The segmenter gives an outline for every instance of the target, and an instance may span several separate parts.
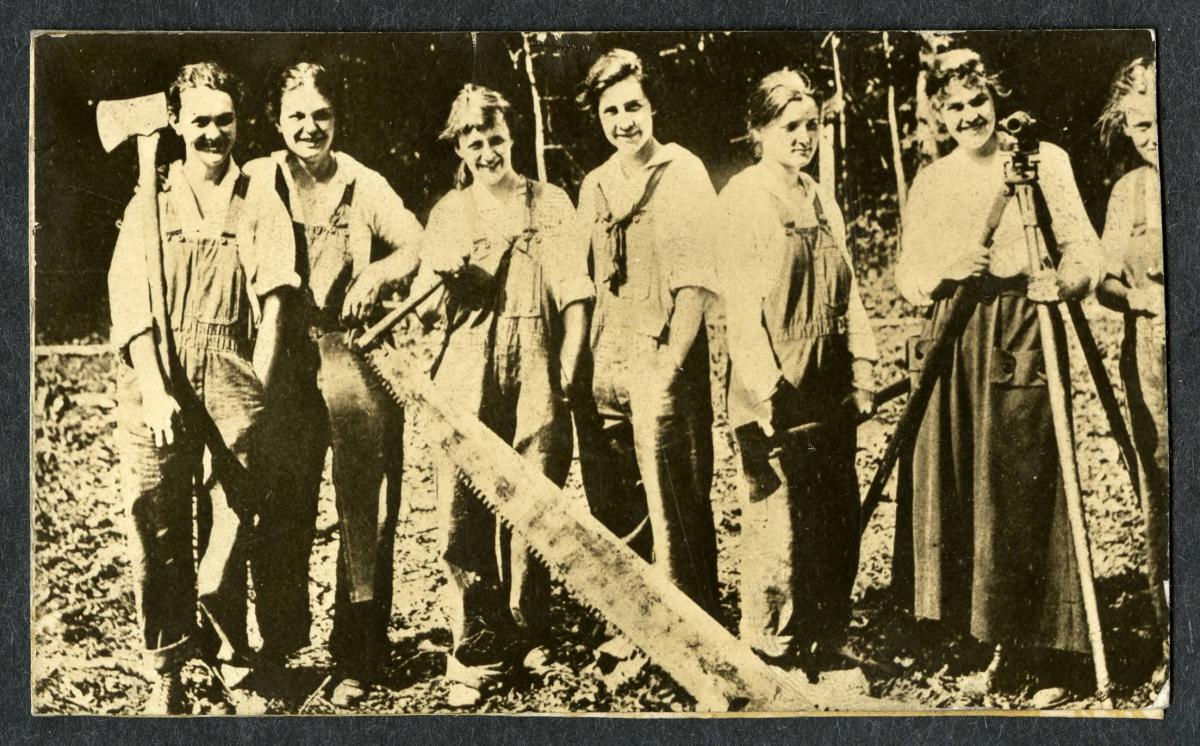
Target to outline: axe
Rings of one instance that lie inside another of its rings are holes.
[[[162,92],[129,99],[99,101],[96,109],[97,131],[104,150],[111,153],[118,145],[131,138],[140,137],[138,151],[138,186],[129,209],[141,215],[143,230],[142,242],[146,249],[146,262],[153,330],[160,367],[169,389],[173,376],[172,359],[172,343],[166,309],[164,266],[158,221],[157,180],[155,164],[158,131],[169,124],[166,95]]]
[[[166,95],[162,92],[134,98],[118,100],[105,100],[98,102],[96,110],[97,129],[101,143],[106,152],[111,152],[119,145],[129,138],[139,135],[148,136],[168,125],[168,112]]]

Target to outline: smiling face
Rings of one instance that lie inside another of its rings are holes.
[[[311,84],[302,84],[285,92],[281,95],[278,128],[288,150],[307,163],[321,163],[328,157],[333,144],[336,127],[336,118],[332,103]]]
[[[790,171],[802,169],[810,163],[816,151],[819,127],[819,112],[815,102],[810,96],[791,102],[767,125],[756,131],[761,146],[763,162],[779,164]]]
[[[635,77],[627,77],[606,89],[601,95],[597,106],[600,122],[606,138],[620,154],[635,154],[653,138],[653,110],[640,82]]]
[[[1124,132],[1130,138],[1139,154],[1146,162],[1154,167],[1158,167],[1158,145],[1157,118],[1153,98],[1140,96],[1130,98],[1124,109]]]
[[[952,80],[947,86],[941,101],[941,117],[949,133],[958,146],[973,151],[980,150],[990,143],[995,133],[996,116],[993,98],[986,86],[967,86],[960,80]]]
[[[180,105],[178,115],[171,120],[172,128],[184,140],[187,160],[196,159],[209,168],[219,167],[229,156],[237,136],[237,121],[232,98],[228,93],[205,87],[184,88],[180,93]]]
[[[512,142],[509,129],[502,115],[497,117],[493,125],[486,129],[473,128],[458,136],[456,152],[466,165],[474,181],[484,186],[493,187],[514,174],[511,162]]]

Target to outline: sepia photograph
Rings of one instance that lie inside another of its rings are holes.
[[[1160,719],[1171,701],[1167,303],[1154,31],[1143,29],[993,31],[287,32],[35,32],[30,47],[30,201],[33,334],[30,535],[31,698],[34,715],[740,714],[1067,713]]]

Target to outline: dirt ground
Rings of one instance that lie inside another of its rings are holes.
[[[40,713],[136,714],[151,685],[137,657],[134,607],[124,540],[115,443],[115,358],[111,355],[49,354],[36,358],[33,471],[36,482],[32,512],[33,707]],[[1142,571],[1142,521],[1137,501],[1082,360],[1073,344],[1075,427],[1082,485],[1116,706],[1147,707],[1156,695],[1150,681],[1157,658],[1152,613]],[[871,692],[917,707],[1027,707],[1032,681],[1009,694],[977,698],[962,690],[963,677],[985,666],[990,652],[974,641],[913,622],[890,587],[895,504],[883,503],[864,536],[855,600],[852,646],[860,656],[877,663],[863,670]],[[407,713],[451,710],[440,674],[449,635],[438,599],[444,581],[438,569],[432,461],[417,413],[407,431],[404,495],[396,546],[391,658],[383,680],[356,712]],[[487,699],[481,709],[493,712],[689,711],[696,703],[653,664],[633,672],[598,664],[591,651],[599,623],[557,586],[554,595],[554,638],[544,670]],[[292,658],[291,676],[271,687],[238,692],[240,712],[328,714],[328,639],[337,536],[332,490],[325,480],[309,588],[315,613],[312,647]],[[714,435],[717,464],[712,498],[718,522],[721,578],[726,623],[736,629],[739,525],[737,470],[728,429],[719,416]],[[920,323],[887,289],[869,288],[866,296],[881,346],[880,382],[890,382],[902,374],[905,339],[917,332]],[[858,466],[864,493],[901,409],[895,402],[860,430]],[[1114,380],[1121,320],[1103,310],[1088,308]],[[193,663],[186,671],[200,689],[213,685],[203,667]],[[565,494],[583,500],[576,468]],[[431,335],[413,343],[422,349],[435,343]],[[721,364],[720,345],[715,343],[714,362]]]

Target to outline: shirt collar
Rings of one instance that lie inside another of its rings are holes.
[[[174,194],[173,201],[184,227],[193,230],[222,225],[225,217],[225,209],[206,215],[201,214],[195,191],[186,174],[182,160],[176,160],[169,165],[166,181],[167,190]],[[218,204],[227,207],[232,198],[235,185],[242,172],[237,163],[231,157],[226,172],[217,186],[218,192],[223,198]]]
[[[330,155],[338,165],[329,183],[333,185],[344,186],[355,182],[361,165],[350,156],[340,151],[335,151]],[[271,156],[283,169],[284,177],[290,190],[295,189],[290,168],[288,164],[289,151],[284,149],[272,152]]]
[[[676,159],[686,151],[679,145],[675,143],[660,143],[656,151],[643,167],[643,171],[648,171],[662,164],[668,163]],[[621,168],[620,156],[615,152],[604,164],[602,174],[604,181],[617,180],[624,180]]]
[[[358,174],[363,167],[354,158],[340,151],[333,151],[331,155],[337,164],[335,171],[328,184],[332,191],[337,193],[339,202],[344,191],[345,187],[356,182]],[[288,160],[289,152],[285,149],[272,151],[271,157],[278,165],[283,175],[290,199],[293,218],[304,223],[303,209],[296,197],[296,187]]]
[[[752,178],[754,183],[780,200],[785,204],[789,204],[794,200],[794,196],[788,192],[787,185],[775,176],[759,161],[748,169],[749,174]],[[797,182],[805,189],[805,198],[810,199],[814,196],[816,185],[815,179],[803,172],[799,172]]]

